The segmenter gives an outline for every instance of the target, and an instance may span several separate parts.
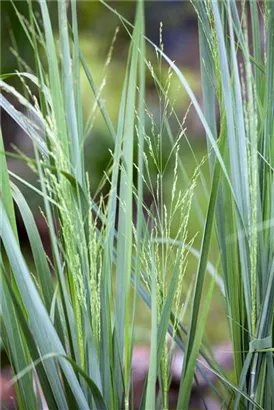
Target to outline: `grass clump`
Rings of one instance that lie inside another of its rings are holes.
[[[40,408],[45,400],[49,409],[129,409],[134,403],[132,384],[132,358],[139,297],[151,310],[151,335],[149,368],[140,409],[169,408],[170,366],[175,342],[185,352],[176,409],[188,409],[195,369],[206,378],[205,369],[197,360],[199,353],[221,382],[216,388],[208,381],[213,392],[227,409],[271,409],[273,405],[273,279],[274,275],[273,232],[273,97],[274,3],[268,0],[263,4],[253,2],[238,4],[234,1],[193,1],[198,16],[202,88],[204,103],[204,113],[182,72],[164,51],[160,26],[160,48],[154,45],[160,69],[158,74],[146,57],[146,44],[144,6],[142,0],[137,3],[135,23],[131,24],[102,1],[105,6],[118,16],[131,39],[120,102],[117,124],[112,123],[101,96],[102,87],[97,87],[79,45],[76,1],[70,1],[71,21],[68,20],[66,2],[58,1],[58,45],[54,34],[47,2],[40,0],[42,25],[38,19],[29,0],[29,21],[17,14],[33,49],[36,73],[23,72],[17,73],[24,87],[24,93],[19,93],[7,83],[8,75],[2,75],[0,86],[5,93],[0,96],[1,107],[12,117],[32,140],[36,160],[23,157],[35,171],[39,180],[39,189],[8,170],[1,136],[0,140],[1,192],[0,210],[1,226],[1,309],[2,341],[13,370],[19,409]],[[92,109],[91,119],[98,108],[114,141],[111,164],[104,177],[110,184],[109,194],[96,203],[92,197],[84,157],[86,129],[92,132],[92,121],[84,125],[80,80],[83,71],[99,106]],[[176,75],[188,94],[206,131],[208,152],[189,179],[180,156],[180,140],[186,138],[185,119],[179,121],[168,96],[172,75]],[[223,292],[234,356],[233,380],[227,378],[202,343],[215,282],[215,278]],[[52,260],[47,259],[31,209],[11,177],[23,182],[43,198],[43,212],[51,242]],[[30,243],[35,269],[32,275],[20,246],[15,215],[14,202],[22,217]],[[151,74],[160,96],[160,127],[146,105],[146,69]],[[223,280],[214,273],[209,282],[205,279],[215,227]],[[193,247],[195,237],[189,236],[189,221],[192,205],[202,225],[203,231],[200,252]],[[195,191],[198,179],[202,181],[208,200],[206,216],[202,213]],[[189,286],[186,271],[190,252],[198,258],[197,273]],[[164,178],[173,160],[173,181],[168,202],[164,194]],[[163,162],[163,140],[166,133],[172,144],[167,160]],[[30,115],[22,114],[10,103],[7,94],[17,99]],[[209,190],[201,171],[207,162],[210,170]],[[144,201],[144,189],[150,191],[153,202],[151,209]],[[165,63],[169,65],[168,78],[163,81],[160,66]],[[170,126],[171,116],[179,123],[177,136]],[[261,41],[261,23],[265,29],[265,50]],[[152,183],[150,163],[154,165],[156,186]],[[184,179],[186,190],[178,189],[180,178]],[[28,83],[37,88],[37,97],[30,91]],[[171,349],[167,348],[167,333],[171,334]],[[179,226],[174,236],[172,227],[174,223]],[[217,107],[221,118],[217,123]],[[156,394],[156,381],[160,388]]]

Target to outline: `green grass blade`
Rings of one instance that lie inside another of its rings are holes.
[[[58,59],[56,51],[54,36],[48,9],[47,2],[44,0],[40,0],[40,5],[44,28],[45,33],[46,45],[46,52],[48,64],[49,76],[49,87],[52,97],[53,108],[53,112],[57,137],[62,145],[63,151],[67,158],[69,158],[69,152],[67,135],[66,118],[64,111],[64,108],[61,84],[58,65]]]
[[[37,131],[32,125],[27,117],[19,111],[14,108],[4,96],[0,93],[0,105],[13,119],[28,136],[38,145],[40,150],[44,155],[48,156],[48,150],[44,142]],[[37,113],[33,109],[29,103],[21,96],[19,96],[19,102],[25,105],[26,108],[31,108],[34,112],[35,118]],[[11,88],[6,86],[0,79],[0,86],[6,90],[11,92]],[[18,97],[18,93],[14,92],[15,97]]]
[[[38,276],[41,291],[43,295],[44,301],[49,313],[50,309],[54,291],[53,287],[51,274],[46,256],[39,234],[38,230],[36,226],[34,218],[27,203],[19,189],[12,183],[13,196],[15,201],[22,216],[23,221],[25,225],[29,240],[32,250],[32,254],[34,258],[35,265]]]
[[[190,358],[193,353],[193,345],[195,342],[195,336],[197,331],[198,315],[200,307],[206,267],[212,233],[214,218],[215,207],[217,198],[221,168],[218,162],[215,162],[215,166],[212,183],[211,192],[207,213],[206,221],[204,229],[201,250],[201,256],[199,262],[195,286],[191,315],[189,330],[186,347],[181,380],[177,408],[179,410],[184,396],[183,381],[187,371]]]
[[[124,121],[126,105],[126,96],[128,84],[128,73],[126,72],[122,93],[119,112],[117,132],[115,139],[115,143],[111,181],[111,190],[109,195],[107,219],[106,222],[106,228],[107,234],[104,246],[104,257],[103,268],[104,274],[102,278],[102,310],[101,314],[102,320],[102,371],[104,396],[109,407],[113,407],[113,396],[116,394],[110,387],[112,387],[110,370],[111,364],[112,347],[110,311],[112,282],[112,274],[111,276],[115,235],[117,238],[117,233],[115,229],[115,222],[117,210],[117,204],[119,177],[120,165],[122,153],[122,141],[124,129]]]
[[[179,397],[177,405],[177,409],[187,410],[189,407],[189,403],[194,375],[194,371],[196,363],[197,358],[205,329],[206,321],[210,306],[213,293],[215,280],[212,277],[209,289],[207,292],[206,297],[201,315],[199,322],[199,326],[196,331],[193,341],[192,340],[193,345],[185,371],[183,381],[180,387],[180,391],[184,391],[182,396],[179,392]]]
[[[2,204],[0,202],[0,207],[2,215],[3,229],[1,234],[4,246],[19,290],[33,331],[36,342],[42,355],[54,352],[62,354],[65,354],[64,349],[50,320],[45,308],[33,283],[30,274],[16,242]],[[84,409],[88,409],[88,405],[81,389],[78,381],[70,365],[60,360],[60,365],[70,385],[70,387],[80,408]],[[52,362],[46,365],[47,372],[51,380],[55,398],[58,405],[63,409],[68,409],[67,404],[56,367]]]
[[[208,18],[203,6],[203,2],[198,2],[194,5],[197,7],[198,17],[199,40],[200,56],[201,77],[202,85],[203,102],[205,109],[205,116],[213,137],[216,141],[217,139],[216,108],[215,110],[216,102],[216,91],[214,83],[215,77],[214,62],[212,53],[213,41],[212,35],[210,29]],[[208,135],[207,136],[208,153],[211,153],[210,158],[210,169],[212,174],[214,162],[214,152],[211,152],[211,144]]]
[[[32,362],[41,361],[39,353],[31,332],[24,316],[24,311],[23,313],[22,308],[18,302],[9,282],[4,274],[3,277],[3,287],[6,287],[6,291],[9,291],[11,296],[14,309],[16,313],[16,319],[13,323],[17,324],[17,319],[21,325],[17,327],[19,328],[21,327],[26,341],[25,346],[29,352]],[[55,401],[49,381],[46,373],[44,368],[40,362],[36,367],[38,379],[47,403],[50,409],[57,409]],[[33,370],[33,362],[29,367]],[[25,373],[23,367],[20,371]],[[18,375],[18,372],[16,372],[16,379]],[[39,397],[38,396],[37,391],[35,396]],[[19,341],[22,336],[19,336]],[[32,386],[32,379],[30,382]],[[22,380],[21,376],[19,380]],[[33,376],[29,374],[28,376]],[[20,351],[17,352],[20,354]]]
[[[131,340],[134,341],[135,326],[136,320],[138,291],[137,290],[140,282],[141,272],[141,255],[144,244],[143,236],[145,220],[144,222],[143,205],[144,205],[143,196],[144,158],[143,160],[144,152],[145,126],[145,81],[146,83],[145,74],[145,27],[144,4],[143,0],[139,0],[137,11],[136,24],[139,28],[139,53],[138,57],[139,63],[139,80],[138,111],[138,130],[137,134],[138,142],[138,159],[137,166],[138,170],[137,189],[137,195],[136,199],[137,205],[137,214],[136,245],[136,257],[135,280],[135,285],[133,289],[133,306],[132,313]],[[129,357],[129,361],[131,364],[133,347],[133,343],[131,343]]]
[[[71,61],[69,40],[68,31],[66,4],[64,1],[59,1],[58,6],[59,34],[61,48],[62,66],[62,80],[63,92],[64,110],[66,113],[66,117],[68,132],[68,139],[70,150],[70,156],[73,169],[72,170],[80,184],[83,185],[84,177],[83,169],[84,165],[80,148],[81,146],[78,131],[77,115],[76,111],[74,95],[74,81],[78,80],[77,87],[80,87],[79,77],[73,81],[72,74]],[[77,33],[74,33],[74,44],[75,50],[78,45],[78,41]]]
[[[125,404],[128,400],[130,375],[130,340],[129,317],[131,261],[132,255],[132,202],[133,191],[132,187],[133,183],[133,154],[134,134],[135,112],[135,101],[137,74],[137,70],[139,35],[137,27],[133,36],[132,49],[132,53],[130,53],[130,62],[128,86],[123,139],[123,163],[121,173],[120,192],[119,217],[117,237],[117,258],[116,291],[115,316],[116,329],[115,329],[118,345],[118,354],[121,359],[125,352]]]
[[[17,230],[15,214],[11,191],[6,159],[4,151],[4,146],[3,141],[2,132],[0,129],[0,200],[3,201],[3,205],[7,212],[10,223],[15,236],[18,242],[18,237]]]
[[[21,333],[21,327],[13,305],[10,293],[6,284],[5,274],[1,266],[1,312],[7,336],[7,340],[3,340],[7,347],[7,351],[11,359],[12,366],[15,373],[19,372],[29,365],[32,362],[28,352],[27,343]],[[18,383],[19,395],[19,407],[26,409],[36,408],[36,403],[35,394],[33,388],[32,375],[28,374]],[[20,405],[20,401],[22,401],[22,407]]]
[[[149,366],[147,382],[146,397],[145,409],[148,410],[155,409],[155,396],[157,376],[157,314],[157,290],[156,277],[157,273],[154,261],[152,259],[151,276],[151,332],[150,353]]]
[[[255,60],[258,65],[261,65],[261,55],[262,57],[261,43],[260,39],[261,39],[259,15],[258,10],[258,6],[256,2],[251,1],[250,4],[252,31],[253,54]],[[261,87],[261,71],[258,66],[256,66],[254,71],[255,71],[254,75],[255,79],[256,87],[258,94],[259,95],[260,95]]]
[[[80,82],[80,59],[79,36],[78,30],[77,11],[77,4],[76,0],[72,0],[71,3],[72,20],[73,44],[73,67],[74,71],[73,72],[74,86],[75,104],[78,128],[78,134],[80,143],[83,139],[83,119],[82,100]]]

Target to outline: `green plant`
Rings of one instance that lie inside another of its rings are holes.
[[[273,25],[274,11],[273,2],[238,4],[234,1],[221,3],[219,8],[215,2],[210,7],[205,3],[195,3],[198,10],[204,99],[206,110],[205,115],[211,131],[207,136],[209,149],[215,145],[217,134],[213,108],[217,99],[221,117],[220,132],[220,147],[217,152],[214,148],[216,156],[221,154],[223,162],[218,161],[224,172],[220,179],[216,208],[216,224],[225,282],[227,311],[234,353],[235,381],[241,391],[245,393],[263,408],[268,409],[273,405],[273,356],[272,352],[273,316],[273,243],[272,239],[273,203],[273,89],[274,82],[273,61]],[[245,400],[238,393],[235,398],[234,408],[255,408],[255,405]],[[212,165],[215,156],[211,155]],[[262,38],[261,28],[265,30]],[[250,37],[253,45],[250,47]]]
[[[68,23],[66,2],[57,2],[59,27],[57,48],[46,1],[40,0],[42,28],[29,0],[29,22],[17,15],[33,49],[37,75],[24,72],[16,73],[24,85],[25,95],[20,94],[6,82],[9,75],[2,75],[0,85],[3,91],[17,98],[35,121],[18,112],[4,95],[0,95],[0,104],[33,140],[35,160],[24,158],[39,176],[40,189],[34,188],[44,201],[43,211],[50,236],[53,261],[48,263],[32,213],[20,191],[9,175],[1,136],[0,143],[1,200],[0,204],[1,238],[1,309],[2,341],[13,369],[19,409],[40,408],[44,397],[50,409],[118,409],[131,407],[131,367],[138,297],[151,308],[151,351],[149,369],[140,409],[168,408],[169,372],[172,350],[168,351],[166,343],[167,333],[185,352],[177,409],[188,409],[195,369],[204,373],[197,359],[199,352],[222,383],[218,387],[211,386],[226,408],[272,408],[274,379],[272,338],[273,328],[273,185],[273,95],[274,3],[268,0],[262,5],[250,1],[251,30],[248,26],[245,2],[240,13],[235,1],[192,2],[198,13],[203,94],[205,110],[204,114],[183,74],[160,47],[155,46],[159,63],[166,61],[171,68],[166,84],[146,59],[146,41],[144,29],[144,4],[139,0],[134,27],[107,4],[102,3],[119,17],[131,40],[120,103],[117,128],[111,121],[79,46],[76,1],[70,1],[72,24]],[[188,178],[179,154],[180,141],[185,135],[184,125],[178,119],[168,98],[168,86],[172,73],[176,74],[188,94],[206,131],[210,172],[210,189],[207,208],[200,253],[192,248],[194,238],[187,236],[191,204],[202,215],[195,193],[195,187],[207,158],[198,164],[192,177]],[[110,195],[96,203],[92,200],[83,155],[85,136],[80,85],[80,70],[85,73],[115,147],[110,169],[106,171],[106,180],[110,181]],[[220,258],[224,279],[225,301],[234,354],[234,377],[230,381],[221,371],[202,341],[214,285],[214,275],[209,284],[205,281],[214,223],[220,251]],[[145,104],[145,78],[146,66],[154,79],[163,108],[160,131],[153,134],[154,121]],[[167,164],[162,162],[163,132],[167,133],[173,145],[168,159],[174,158],[173,184],[169,204],[164,197],[163,182]],[[31,273],[20,249],[13,200],[21,214],[28,235],[35,267],[35,274]],[[190,251],[198,257],[198,265],[194,286],[189,286],[185,272]],[[263,11],[267,47],[263,58],[260,40],[259,12]],[[151,190],[155,209],[147,209],[143,196],[144,184]],[[148,155],[157,169],[156,190],[151,183]],[[178,120],[179,132],[176,138],[168,124],[171,114]],[[179,172],[185,180],[188,188],[184,193],[178,187]],[[38,89],[38,99],[32,95],[27,84],[29,80]],[[176,236],[171,239],[171,226],[175,218],[179,227]],[[138,142],[138,159],[134,163],[133,148],[135,138]],[[220,112],[220,130],[216,121],[216,103]],[[253,53],[249,49],[249,29],[253,39]],[[137,209],[136,224],[133,223],[133,206]],[[151,137],[147,129],[148,118],[151,122]],[[155,392],[157,377],[160,393]],[[132,176],[137,169],[137,184]],[[185,313],[190,310],[188,326]]]
[[[144,181],[152,188],[145,175],[145,167],[150,167],[144,154],[145,136],[145,49],[143,3],[139,3],[129,54],[121,100],[117,130],[113,125],[103,104],[86,62],[79,48],[76,3],[71,1],[72,25],[68,26],[66,3],[58,2],[59,39],[61,60],[55,43],[47,3],[42,1],[40,5],[43,24],[42,31],[29,1],[29,23],[18,12],[18,17],[33,49],[37,74],[22,72],[18,74],[27,95],[21,95],[4,81],[5,75],[1,79],[1,89],[18,99],[28,113],[30,118],[18,112],[2,94],[1,105],[32,139],[36,161],[23,157],[38,175],[41,188],[35,191],[42,196],[44,203],[43,212],[48,228],[53,256],[52,266],[47,259],[32,214],[18,187],[9,180],[5,157],[1,154],[1,236],[3,244],[1,263],[2,284],[1,292],[2,341],[14,371],[19,408],[40,408],[44,396],[49,408],[128,408],[130,398],[131,368],[137,296],[138,292],[147,305],[152,305],[152,345],[157,344],[156,354],[152,355],[145,399],[145,408],[154,408],[156,376],[160,367],[163,381],[163,401],[167,407],[168,375],[167,353],[165,343],[174,294],[178,311],[180,293],[176,289],[176,285],[184,273],[187,250],[181,245],[176,252],[176,263],[170,264],[169,245],[165,246],[167,256],[160,252],[160,245],[151,240],[163,229],[169,230],[168,220],[163,218],[164,207],[161,181],[156,194],[161,214],[157,211],[155,228],[150,233],[144,221],[143,187]],[[85,73],[109,131],[115,142],[111,169],[106,171],[111,180],[111,189],[106,202],[94,203],[90,198],[89,179],[86,174],[83,153],[86,136],[83,120],[80,84],[80,64]],[[25,224],[30,243],[36,271],[35,276],[31,274],[20,249],[13,205],[14,199]],[[188,192],[178,200],[173,196],[173,214],[180,208],[184,222],[178,234],[180,239],[186,241],[188,216],[197,174]],[[133,163],[133,146],[137,126],[139,151],[137,164]],[[29,91],[28,81],[38,88],[39,100]],[[137,225],[133,225],[132,209],[135,202],[137,209]],[[133,185],[133,167],[138,169],[137,186]],[[169,289],[166,280],[167,271],[171,272],[173,279]],[[150,145],[150,156],[156,161],[154,148]],[[40,389],[35,388],[33,376],[39,381]],[[118,225],[116,230],[115,221],[118,211]],[[164,221],[166,227],[157,226]]]

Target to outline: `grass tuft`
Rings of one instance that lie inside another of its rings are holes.
[[[234,0],[192,2],[198,17],[203,110],[183,73],[165,53],[163,38],[164,27],[160,22],[159,47],[146,38],[144,2],[138,0],[134,24],[129,22],[109,5],[101,1],[103,7],[117,17],[130,40],[117,121],[112,121],[102,97],[103,88],[107,87],[106,70],[111,68],[111,59],[119,29],[115,31],[103,71],[101,85],[97,85],[81,50],[76,1],[58,2],[56,9],[58,20],[57,32],[53,31],[52,20],[47,1],[39,0],[41,20],[34,11],[32,0],[28,0],[29,19],[22,16],[14,6],[19,21],[33,50],[36,72],[28,72],[28,65],[20,59],[15,38],[13,52],[18,58],[18,73],[1,75],[0,105],[29,137],[33,145],[34,158],[28,158],[18,150],[15,155],[4,151],[3,137],[0,133],[0,164],[1,306],[2,343],[12,368],[18,409],[40,409],[44,400],[50,409],[130,409],[134,404],[134,378],[132,364],[140,301],[150,308],[150,355],[147,378],[144,383],[140,409],[168,409],[172,362],[175,344],[185,352],[176,409],[189,409],[193,383],[201,375],[225,409],[272,409],[274,404],[273,323],[274,295],[274,162],[274,127],[273,114],[274,72],[274,2],[266,0],[263,5],[254,1],[239,3]],[[216,293],[215,282],[222,294],[234,355],[234,374],[226,375],[205,346],[207,316]],[[93,181],[84,158],[85,142],[92,135],[97,114],[102,117],[114,146],[101,186],[107,181],[110,186],[108,194],[96,201],[91,188]],[[17,184],[18,180],[43,198],[42,213],[49,237],[52,254],[51,261],[46,255],[32,211]],[[207,154],[200,161],[187,135],[186,120],[190,107],[194,108],[206,131]],[[8,169],[8,156],[26,161],[36,175],[39,188]],[[176,111],[171,91],[175,79],[189,96],[188,108],[182,119]],[[16,212],[20,213],[26,229],[34,265],[29,263],[19,241]],[[81,85],[83,75],[96,99],[88,118],[84,118]],[[159,103],[158,115],[149,107],[146,86],[148,75],[153,80]],[[181,154],[182,141],[189,147],[195,167],[190,176]],[[23,91],[19,92],[8,83],[12,76],[19,77]],[[202,236],[190,229],[193,216],[202,227]],[[198,186],[202,186],[206,205],[205,217],[199,198]],[[215,387],[208,376],[208,369],[220,380]],[[216,248],[218,254],[214,265],[209,258]],[[18,100],[22,113],[9,101]],[[206,361],[205,367],[199,361],[199,354]],[[153,53],[156,64],[148,60]]]

